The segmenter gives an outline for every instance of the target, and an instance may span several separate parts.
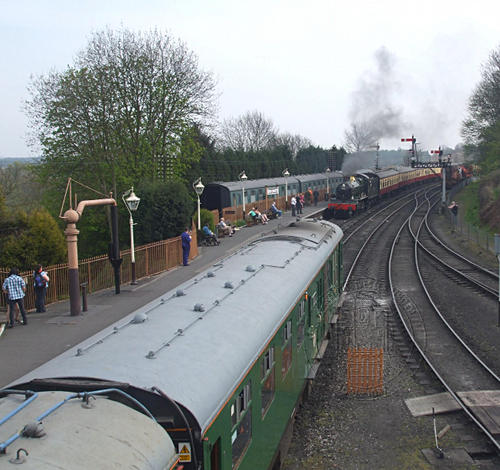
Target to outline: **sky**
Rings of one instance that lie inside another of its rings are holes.
[[[323,148],[344,145],[345,132],[353,123],[366,122],[376,125],[381,135],[379,142],[382,149],[406,148],[399,139],[415,135],[422,149],[432,149],[442,145],[453,147],[461,142],[460,128],[467,111],[468,100],[481,79],[481,70],[493,50],[500,47],[500,0],[477,0],[471,3],[443,0],[410,2],[402,0],[140,0],[0,0],[0,114],[0,158],[36,156],[36,150],[28,145],[28,121],[22,107],[30,96],[28,87],[32,78],[63,70],[74,63],[75,55],[87,45],[91,34],[106,28],[145,31],[157,29],[183,41],[197,56],[202,70],[212,73],[217,82],[218,120],[235,118],[249,111],[258,111],[271,120],[280,132],[302,135]]]

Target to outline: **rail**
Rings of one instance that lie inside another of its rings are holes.
[[[136,275],[137,279],[151,276],[171,269],[182,264],[182,253],[181,236],[172,238],[135,247]],[[101,255],[79,261],[79,283],[87,283],[87,293],[92,293],[104,289],[114,287],[115,278],[113,268],[107,255]],[[69,298],[69,290],[68,267],[67,263],[43,267],[50,279],[49,285],[47,289],[46,304],[52,303]],[[21,272],[20,276],[25,280],[27,289],[24,301],[26,310],[32,310],[35,306],[35,294],[33,284],[33,270]],[[121,267],[121,284],[131,283],[132,277],[131,254],[130,249],[121,251],[121,256],[123,260]],[[190,259],[195,258],[198,254],[196,230],[192,230],[193,238],[191,244]],[[8,277],[10,269],[0,267],[0,285]],[[3,293],[0,297],[0,311],[7,311],[7,298]]]

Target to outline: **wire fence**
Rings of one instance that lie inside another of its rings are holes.
[[[458,214],[454,215],[450,210],[446,210],[446,215],[448,218],[450,226],[466,240],[473,242],[482,248],[487,250],[495,254],[495,236],[494,234],[469,223],[465,219],[465,214],[463,210],[458,210]],[[469,180],[464,180],[449,191],[447,195],[447,203],[449,204],[454,199],[456,194],[462,190],[469,182]]]
[[[182,249],[181,236],[144,245],[135,248],[136,279],[148,277],[171,269],[182,264]],[[114,270],[107,255],[102,255],[86,259],[79,260],[79,283],[87,285],[87,292],[90,293],[109,288],[114,287],[115,283]],[[69,288],[68,267],[67,263],[43,267],[50,279],[46,297],[46,304],[48,304],[69,298]],[[35,308],[35,297],[33,277],[33,271],[24,271],[19,274],[26,281],[26,295],[24,299],[25,308],[29,311]],[[132,279],[131,250],[125,250],[120,252],[123,261],[120,267],[121,284],[128,284]],[[198,254],[196,230],[193,230],[190,254],[190,259],[195,258]],[[0,286],[9,274],[10,268],[0,267]],[[7,311],[7,295],[0,295],[0,310]]]

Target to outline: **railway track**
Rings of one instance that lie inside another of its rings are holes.
[[[468,284],[493,297],[494,299],[498,299],[498,284],[499,278],[498,274],[487,267],[482,266],[452,249],[435,234],[429,224],[429,217],[432,211],[436,209],[437,201],[433,202],[428,198],[429,209],[423,219],[421,224],[418,229],[418,239],[419,247],[435,260],[441,264],[450,274],[456,276],[462,280],[462,285]]]
[[[485,312],[496,312],[494,298],[498,293],[477,279],[478,274],[486,271],[449,251],[437,254],[435,245],[433,251],[425,247],[431,238],[436,242],[426,224],[430,211],[434,206],[427,197],[415,203],[415,209],[401,226],[393,240],[388,266],[391,295],[401,321],[419,356],[433,372],[450,396],[452,409],[455,403],[483,433],[489,441],[491,455],[500,450],[500,438],[499,420],[493,416],[500,416],[500,379],[498,375],[498,360],[488,359],[480,348],[476,337],[465,336],[453,327],[457,317],[469,314],[469,322],[474,320],[470,315],[480,304]],[[494,348],[499,340],[492,337],[487,349]],[[464,282],[474,289],[465,289]],[[487,335],[482,334],[481,341],[485,340]],[[441,249],[444,244],[436,243]],[[456,284],[448,288],[449,283]],[[408,269],[412,264],[415,269]],[[472,266],[475,274],[470,272]]]
[[[426,469],[447,469],[500,468],[500,460],[496,445],[474,421],[475,414],[471,412],[472,417],[460,408],[442,415],[436,404],[437,416],[423,414],[412,417],[409,412],[410,401],[451,395],[435,373],[438,369],[432,361],[427,362],[418,350],[433,351],[443,371],[450,371],[452,386],[469,404],[478,397],[473,395],[478,384],[482,390],[499,388],[495,374],[498,369],[500,353],[487,335],[498,335],[498,328],[481,328],[482,320],[470,325],[470,314],[457,319],[458,304],[479,306],[484,320],[493,297],[457,274],[452,274],[436,260],[429,260],[420,244],[439,255],[444,248],[438,248],[429,231],[433,232],[426,201],[440,188],[434,186],[417,189],[382,207],[372,208],[354,219],[338,221],[344,232],[344,300],[334,332],[334,337],[326,352],[311,396],[298,418],[298,431],[292,444],[290,461],[301,459],[305,467],[285,466],[286,470],[302,468],[383,469],[419,468]],[[346,379],[347,359],[344,355],[348,348],[382,348],[384,352],[384,392],[377,396],[353,396],[347,394]],[[455,362],[462,362],[451,348],[463,348],[454,336],[448,340],[441,331],[443,321],[428,309],[429,302],[413,267],[414,250],[427,259],[422,269],[428,290],[446,294],[438,302],[448,321],[484,362],[493,369],[493,374],[477,372],[474,362],[463,367],[464,372],[457,373],[470,388],[465,388],[459,380],[453,381]],[[436,423],[441,423],[438,432],[445,423],[452,427],[437,441],[434,434]],[[474,269],[448,258],[447,262],[467,274]],[[412,213],[411,224],[415,234],[421,226],[417,243],[407,227]],[[455,290],[461,290],[471,303],[466,304],[461,296],[453,295]],[[393,295],[405,321],[404,327],[393,300]],[[398,252],[393,252],[391,268],[388,263],[393,245]],[[443,448],[442,460],[435,452]],[[449,303],[449,296],[457,298],[456,303]],[[439,271],[441,277],[433,277],[435,271]],[[461,335],[468,328],[470,335]],[[430,229],[423,226],[426,219]],[[417,339],[418,347],[411,341]]]

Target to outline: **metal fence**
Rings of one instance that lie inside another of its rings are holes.
[[[457,216],[453,215],[450,210],[447,210],[446,214],[448,218],[451,229],[456,231],[464,238],[475,243],[482,248],[488,250],[494,254],[495,254],[495,240],[494,242],[495,235],[485,230],[479,228],[465,221],[465,215],[464,211],[459,210]],[[463,189],[470,181],[468,180],[464,180],[449,191],[447,195],[447,204],[449,205],[452,200],[455,199],[455,195]]]
[[[181,236],[152,243],[135,248],[136,274],[137,279],[143,278],[163,272],[182,264],[182,253]],[[99,290],[114,287],[115,283],[114,271],[107,256],[103,255],[79,261],[79,278],[80,284],[86,283],[88,294]],[[51,265],[44,268],[50,279],[49,285],[47,289],[46,304],[51,303],[69,298],[68,264]],[[26,310],[34,310],[35,298],[33,283],[33,271],[24,271],[19,275],[24,278],[27,287],[24,301]],[[122,285],[131,282],[132,277],[131,260],[131,250],[125,250],[120,252],[123,260],[120,268]],[[190,259],[195,258],[198,254],[196,230],[193,230],[190,254]],[[10,269],[0,267],[0,285],[4,280],[9,274]],[[7,310],[7,299],[5,295],[0,295],[0,309]]]
[[[461,234],[462,237],[467,240],[473,242],[482,248],[489,251],[495,255],[495,235],[479,228],[469,223],[464,220],[464,214],[460,213],[455,218],[449,210],[447,214],[449,218],[449,223],[451,227],[455,229],[457,233]]]

